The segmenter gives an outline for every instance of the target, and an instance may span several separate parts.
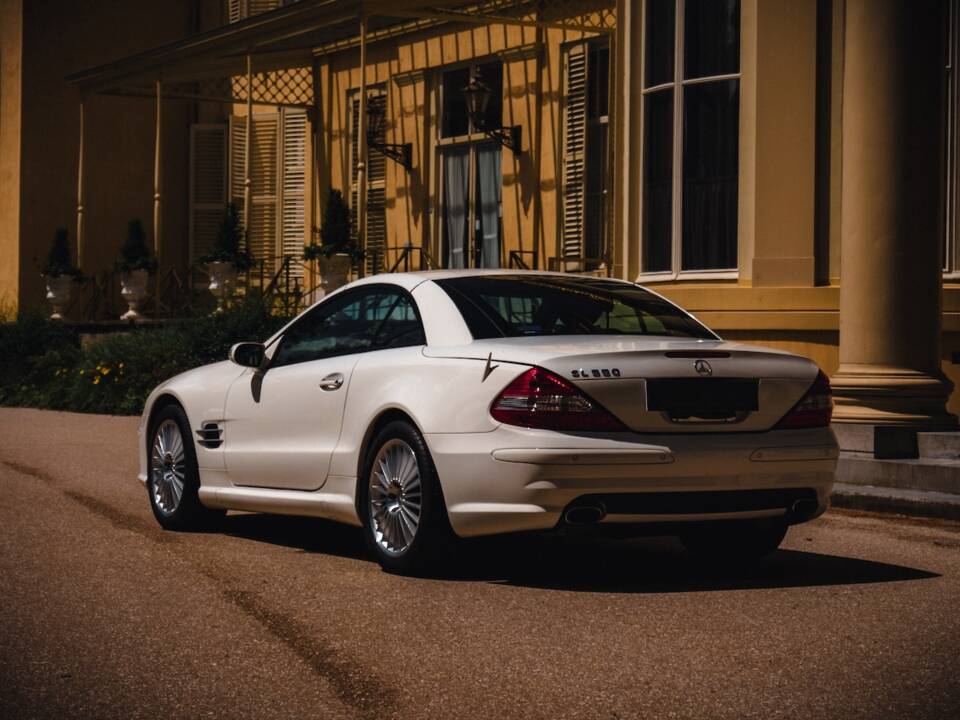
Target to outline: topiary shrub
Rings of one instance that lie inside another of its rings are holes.
[[[55,235],[45,262],[40,267],[41,276],[54,278],[66,275],[78,279],[82,276],[80,269],[73,264],[70,257],[70,250],[68,240],[68,231],[64,228],[60,228],[55,231]]]
[[[156,272],[158,265],[157,261],[152,255],[146,243],[145,233],[140,219],[129,220],[126,238],[121,248],[120,254],[115,264],[116,272],[127,273],[139,270],[145,270],[151,274]]]

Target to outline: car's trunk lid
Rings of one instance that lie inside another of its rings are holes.
[[[775,350],[722,341],[615,336],[574,336],[566,337],[527,337],[480,341],[456,348],[426,348],[427,356],[476,358],[541,366],[571,382],[618,417],[630,429],[640,432],[729,432],[762,431],[772,428],[801,398],[814,381],[818,370],[815,364],[804,358]]]

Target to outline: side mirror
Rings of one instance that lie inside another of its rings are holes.
[[[233,362],[243,367],[258,368],[262,365],[264,359],[265,349],[263,343],[251,342],[242,342],[233,345],[229,352],[229,359]]]

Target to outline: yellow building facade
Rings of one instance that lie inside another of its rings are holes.
[[[516,267],[599,273],[641,282],[683,305],[724,336],[797,351],[815,359],[834,379],[841,423],[952,427],[960,401],[950,382],[960,380],[960,280],[955,226],[957,94],[952,66],[957,53],[957,3],[896,0],[583,0],[474,2],[234,0],[196,4],[186,13],[196,31],[146,53],[119,52],[115,61],[78,63],[62,92],[81,94],[86,116],[85,167],[78,169],[75,138],[60,158],[20,159],[19,174],[6,150],[0,157],[0,236],[7,257],[36,253],[45,233],[25,233],[24,188],[14,192],[11,177],[24,183],[33,162],[47,163],[63,176],[58,216],[75,216],[78,173],[84,189],[81,265],[90,273],[107,268],[122,238],[104,232],[106,215],[160,217],[157,245],[163,267],[187,269],[211,243],[221,205],[232,199],[243,206],[252,248],[269,274],[313,240],[328,189],[339,189],[350,203],[367,256],[359,272],[435,267]],[[4,260],[0,293],[23,305],[41,302],[41,282]],[[0,143],[10,144],[11,62],[7,60],[11,23],[4,21]],[[133,144],[127,163],[104,164],[92,147],[113,145],[122,136]],[[115,102],[140,121],[121,129],[92,114]],[[118,183],[137,188],[140,205],[118,208],[110,201]],[[294,280],[309,289],[313,270],[294,262]],[[76,105],[61,132],[77,138]],[[18,1],[4,0],[4,19],[17,14]],[[478,86],[488,95],[484,111],[476,108]],[[112,181],[136,164],[137,179]],[[33,21],[20,9],[25,38]]]

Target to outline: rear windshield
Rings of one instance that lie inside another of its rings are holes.
[[[712,332],[666,301],[638,286],[599,278],[514,275],[487,275],[436,280],[458,307],[475,339],[524,336],[583,335],[647,335],[707,339],[717,339]]]

